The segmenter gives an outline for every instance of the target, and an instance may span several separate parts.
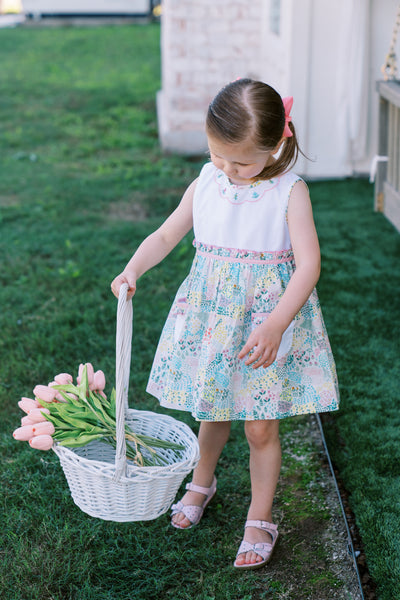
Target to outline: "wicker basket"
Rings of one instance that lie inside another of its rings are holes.
[[[184,478],[193,470],[199,459],[199,450],[197,438],[188,426],[169,416],[146,411],[141,411],[128,408],[128,390],[132,326],[132,302],[127,300],[127,285],[122,285],[119,297],[117,316],[116,359],[116,394],[117,446],[116,450],[107,444],[96,441],[80,448],[72,449],[55,444],[54,449],[59,458],[74,501],[81,510],[94,517],[119,522],[149,520],[157,518],[169,509]],[[140,467],[127,460],[124,430],[125,423],[135,432],[178,443],[183,446],[183,450],[157,450],[167,461],[166,466],[148,467]]]

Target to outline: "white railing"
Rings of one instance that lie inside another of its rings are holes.
[[[54,16],[61,15],[84,15],[88,16],[93,15],[107,15],[111,16],[116,15],[149,15],[151,12],[151,0],[22,0],[23,10],[27,15],[37,16],[50,15]]]
[[[375,209],[384,213],[400,232],[400,81],[380,81],[377,85],[379,96],[379,117],[378,160],[375,183]]]

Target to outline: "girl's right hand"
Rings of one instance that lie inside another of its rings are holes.
[[[237,358],[242,359],[246,358],[245,365],[250,366],[254,369],[261,367],[268,368],[274,361],[278,352],[282,337],[282,331],[278,326],[274,325],[269,317],[262,323],[255,328],[249,336],[247,341],[239,353]]]
[[[128,283],[128,287],[127,300],[131,299],[134,295],[136,291],[136,279],[135,274],[122,272],[112,281],[111,286],[112,293],[118,298],[121,285],[124,283]]]

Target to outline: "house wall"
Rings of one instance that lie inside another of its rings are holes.
[[[352,162],[350,150],[350,140],[353,130],[358,130],[360,120],[364,113],[361,106],[367,99],[366,87],[367,81],[361,74],[365,71],[368,4],[365,0],[339,0],[333,4],[330,0],[310,0],[293,3],[293,30],[291,38],[291,57],[289,78],[299,111],[294,111],[293,116],[297,125],[302,148],[308,159],[301,156],[297,166],[298,171],[306,177],[342,177],[352,174],[355,166]],[[352,109],[355,102],[360,110],[353,115]],[[362,156],[364,155],[363,141],[360,141],[359,149]]]
[[[238,77],[250,76],[270,83],[283,95],[294,95],[293,117],[303,151],[311,160],[300,157],[297,167],[298,172],[309,178],[341,177],[357,173],[366,173],[376,150],[378,108],[377,104],[376,81],[382,78],[380,69],[389,47],[398,4],[397,0],[311,0],[202,0],[164,0],[162,22],[162,89],[158,96],[158,108],[160,139],[164,149],[175,152],[196,154],[205,150],[204,117],[209,102],[222,85]],[[278,32],[273,18],[277,7],[280,15]]]
[[[158,111],[161,146],[170,151],[194,153],[203,151],[206,147],[204,124],[205,111],[211,99],[224,84],[237,78],[245,76],[258,77],[260,72],[262,30],[263,0],[217,0],[194,0],[190,2],[186,0],[164,0],[163,7],[161,40],[162,56],[162,89],[158,97]]]

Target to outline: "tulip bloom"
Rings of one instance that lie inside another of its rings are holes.
[[[99,391],[103,391],[106,384],[105,376],[103,372],[104,371],[99,370],[94,373],[93,382],[91,389]]]
[[[58,392],[52,388],[48,386],[40,385],[35,386],[35,387],[33,391],[37,399],[46,402],[53,402]]]
[[[54,442],[52,437],[50,435],[44,434],[43,435],[39,435],[32,438],[29,441],[30,446],[33,448],[41,450],[48,450],[52,448]]]
[[[13,435],[14,439],[22,441],[28,441],[33,438],[34,434],[32,425],[27,425],[16,429],[13,433]]]
[[[27,413],[31,410],[40,407],[39,403],[35,400],[28,398],[24,397],[23,396],[19,402],[18,401],[18,406],[26,413]]]
[[[55,433],[55,429],[54,424],[47,420],[44,422],[35,423],[32,427],[33,433],[35,436],[42,435],[52,435]]]
[[[63,397],[62,396],[58,390],[56,390],[56,395],[54,401],[64,401]],[[52,388],[59,385],[56,381],[53,381],[48,383],[48,387]]]
[[[55,381],[57,385],[65,385],[72,384],[73,382],[73,378],[70,374],[66,373],[60,373],[54,377],[54,381]]]
[[[27,415],[21,418],[21,424],[22,426],[29,425],[33,425],[34,423],[34,422],[30,417],[29,419],[29,415]]]
[[[91,363],[87,363],[85,364],[80,364],[79,367],[78,375],[77,380],[79,386],[82,380],[82,376],[84,367],[86,366],[86,370],[89,387],[90,389],[93,383],[94,371],[93,365]]]
[[[47,420],[44,414],[50,414],[49,410],[45,408],[36,408],[38,409],[34,409],[29,412],[28,417],[35,423],[43,422]]]

